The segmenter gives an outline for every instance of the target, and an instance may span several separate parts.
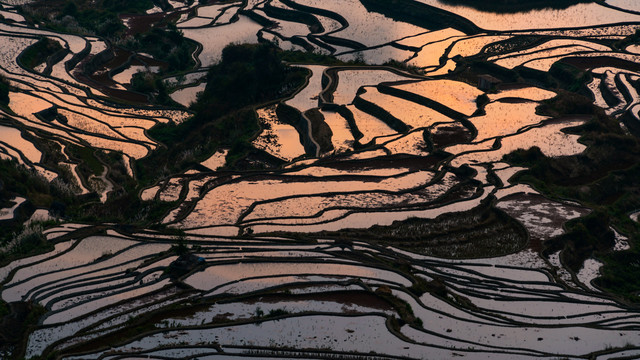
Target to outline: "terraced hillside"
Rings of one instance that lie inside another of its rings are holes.
[[[639,266],[640,162],[640,5],[628,0],[497,2],[490,7],[453,0],[286,0],[106,2],[23,0],[0,0],[0,294],[0,357],[11,359],[219,359],[228,358],[444,359],[603,359],[640,357]]]

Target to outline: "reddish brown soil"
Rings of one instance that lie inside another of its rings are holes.
[[[119,17],[122,22],[128,21],[128,29],[124,36],[124,37],[147,32],[159,24],[175,21],[183,14],[193,10],[192,8],[177,12],[173,12],[169,14],[162,12],[154,14],[121,14]]]
[[[104,84],[106,83],[101,81],[95,81],[78,71],[74,73],[74,77],[80,82],[88,85],[97,89],[107,95],[126,102],[131,103],[144,104],[148,104],[148,100],[146,96],[142,94],[128,91],[110,88]]]
[[[383,310],[393,310],[392,306],[386,301],[379,297],[371,293],[363,291],[339,291],[337,292],[293,295],[283,295],[277,294],[261,296],[247,301],[247,303],[252,304],[257,302],[276,303],[289,300],[298,301],[308,301],[312,300],[319,301],[330,301],[348,305],[354,305]]]
[[[162,12],[160,13],[146,15],[130,14],[121,14],[119,17],[122,22],[125,23],[128,21],[128,29],[124,37],[134,35],[140,33],[144,33],[150,30],[157,23],[163,20],[167,16]]]

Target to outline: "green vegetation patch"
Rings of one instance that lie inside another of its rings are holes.
[[[36,206],[41,205],[49,205],[52,200],[51,193],[51,187],[47,180],[34,171],[30,170],[14,161],[4,160],[0,160],[0,199],[11,199],[17,194],[25,195],[33,201],[37,201]]]
[[[103,171],[103,165],[98,159],[95,155],[93,148],[82,146],[72,145],[68,147],[69,154],[80,161],[80,169],[86,172],[87,177],[90,175],[101,175]]]
[[[250,142],[260,129],[253,105],[270,102],[291,94],[305,82],[307,70],[300,68],[287,66],[282,61],[283,52],[267,43],[259,45],[230,45],[223,50],[221,61],[210,69],[205,90],[192,107],[196,115],[180,125],[170,124],[159,124],[149,131],[149,135],[168,146],[157,150],[148,157],[137,162],[140,179],[150,182],[165,175],[183,170],[204,160],[220,147],[229,148],[228,163],[232,166],[245,156],[256,151],[251,147]]]
[[[46,237],[43,233],[45,225],[53,225],[55,222],[49,223],[32,223],[27,226],[17,226],[16,228],[22,227],[21,231],[11,233],[2,243],[3,250],[0,253],[0,264],[7,264],[12,261],[24,257],[45,253],[54,249],[53,244],[47,241]]]
[[[29,69],[33,69],[38,66],[46,62],[48,57],[60,51],[64,50],[58,41],[52,40],[48,38],[42,38],[34,44],[25,49],[18,59],[19,63],[23,66]]]
[[[616,120],[605,115],[602,109],[595,107],[589,98],[560,90],[558,97],[544,102],[538,109],[540,113],[556,117],[587,113],[592,119],[586,123],[569,131],[581,135],[579,141],[589,147],[579,155],[548,158],[537,148],[515,151],[503,159],[513,165],[526,167],[530,169],[520,173],[513,180],[523,183],[529,183],[546,195],[555,198],[575,200],[593,209],[595,213],[566,223],[567,233],[546,243],[546,254],[560,250],[562,261],[575,271],[580,268],[584,260],[595,255],[606,263],[601,270],[602,276],[595,282],[610,292],[620,294],[633,301],[639,300],[636,295],[640,290],[640,270],[637,265],[637,245],[640,240],[640,225],[629,218],[628,214],[640,208],[640,143],[636,137],[624,133]],[[612,252],[614,237],[611,227],[629,236],[631,250],[622,252]]]
[[[411,24],[431,30],[442,30],[450,27],[461,31],[467,34],[476,34],[481,31],[475,24],[463,17],[413,0],[360,0],[367,10],[380,13],[397,21]]]
[[[440,0],[444,3],[455,5],[459,5],[471,7],[478,10],[499,13],[510,13],[525,12],[538,9],[563,9],[581,3],[587,3],[594,2],[594,0],[496,0],[488,1],[466,0]]]
[[[150,31],[142,34],[136,34],[126,42],[125,47],[140,53],[146,53],[151,55],[157,60],[163,61],[168,63],[168,71],[170,72],[186,70],[194,66],[195,62],[192,56],[197,47],[196,43],[185,38],[182,32],[173,24],[169,24],[165,29],[157,27],[152,28]]]
[[[134,74],[133,75],[130,82],[132,90],[142,93],[148,96],[152,103],[155,103],[159,105],[175,106],[179,105],[170,98],[167,87],[163,80],[163,75],[150,72],[141,71]]]
[[[13,348],[12,351],[15,354],[23,354],[26,343],[23,339],[27,336],[29,331],[36,326],[39,319],[46,313],[46,309],[42,306],[38,304],[30,302],[16,302],[9,304],[0,301],[0,350],[4,347]],[[14,358],[19,358],[19,356],[14,356]]]
[[[75,33],[93,34],[112,38],[126,29],[118,17],[119,13],[142,13],[153,6],[150,0],[131,1],[123,0],[67,0],[63,1],[57,0],[52,1],[46,0],[40,0],[21,6],[21,12],[30,22],[40,24],[46,27],[57,31]]]
[[[235,45],[226,47],[223,51],[221,61],[212,67],[207,76],[207,85],[203,94],[194,108],[199,114],[197,118],[205,119],[218,116],[234,109],[279,98],[291,93],[304,82],[307,72],[303,69],[290,67],[282,63],[281,52],[276,48],[267,44],[260,45]]]
[[[471,210],[459,213],[448,213],[441,215],[434,219],[413,218],[402,221],[397,221],[389,226],[374,226],[368,229],[349,229],[333,232],[323,232],[319,234],[319,238],[334,238],[346,241],[365,241],[386,246],[392,246],[417,253],[446,258],[466,258],[493,257],[513,253],[523,248],[527,244],[528,238],[526,231],[518,222],[500,210],[491,207],[491,199],[487,199],[479,206]]]

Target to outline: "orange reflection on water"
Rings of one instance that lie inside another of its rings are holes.
[[[475,140],[480,141],[490,138],[514,133],[528,125],[534,125],[547,118],[536,114],[535,110],[539,103],[527,101],[514,103],[510,102],[495,101],[489,104],[485,107],[486,115],[479,117],[474,117],[469,119],[478,130],[478,134]]]
[[[305,150],[301,143],[299,134],[293,126],[280,122],[276,114],[276,105],[262,108],[256,110],[259,120],[262,125],[263,129],[261,133],[252,143],[254,147],[261,149],[279,158],[289,161],[305,154]]]
[[[469,20],[481,28],[488,30],[502,30],[549,29],[575,27],[584,27],[607,24],[638,21],[638,15],[628,13],[602,6],[595,2],[577,4],[561,10],[553,9],[543,9],[524,12],[504,14],[480,11],[470,7],[453,5],[448,4],[440,0],[416,0],[422,3],[452,12]]]
[[[393,96],[380,93],[376,88],[367,88],[366,93],[359,95],[364,99],[381,107],[410,127],[415,128],[427,127],[437,122],[452,122],[452,119],[432,109],[408,100]]]
[[[187,228],[216,225],[235,224],[243,214],[253,203],[281,198],[295,196],[366,191],[378,190],[391,191],[400,191],[416,187],[425,184],[433,178],[433,173],[428,171],[419,171],[404,175],[388,178],[358,179],[348,178],[338,179],[334,178],[330,179],[317,178],[312,180],[306,177],[277,178],[255,179],[249,178],[236,182],[223,185],[213,189],[207,193],[200,199],[191,213],[182,221],[181,225]],[[304,198],[300,197],[296,205],[306,210]]]
[[[324,117],[324,122],[331,128],[332,136],[331,140],[334,147],[333,152],[343,152],[352,149],[354,141],[354,139],[349,126],[345,118],[343,118],[338,112],[324,111],[320,111]]]
[[[477,110],[476,102],[476,98],[484,93],[473,86],[463,82],[448,80],[428,80],[423,81],[393,86],[396,88],[409,92],[417,94],[424,97],[435,101],[452,109],[467,115],[473,114]]]
[[[351,40],[370,46],[388,43],[405,37],[422,33],[427,31],[426,29],[402,22],[397,22],[390,18],[376,12],[369,12],[360,1],[342,0],[296,0],[295,2],[299,4],[330,10],[344,17],[348,21],[349,27],[331,35]]]

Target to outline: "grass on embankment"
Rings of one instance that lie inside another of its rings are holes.
[[[616,120],[604,114],[603,110],[593,105],[591,100],[576,94],[561,91],[558,97],[544,102],[538,109],[540,113],[557,117],[578,114],[591,115],[591,121],[570,131],[582,136],[578,140],[589,147],[579,155],[550,158],[543,155],[538,148],[517,151],[504,157],[509,164],[530,168],[516,176],[516,181],[531,184],[547,196],[577,201],[596,210],[591,215],[573,220],[566,224],[567,233],[548,241],[545,253],[561,250],[561,259],[574,271],[578,271],[584,260],[596,254],[606,264],[601,270],[602,276],[595,282],[607,290],[624,296],[629,300],[638,301],[636,294],[640,289],[640,268],[637,263],[640,239],[640,225],[631,220],[627,214],[640,208],[640,141],[635,137],[624,133]],[[613,227],[629,236],[631,250],[622,252],[611,252],[615,236],[609,227]]]

